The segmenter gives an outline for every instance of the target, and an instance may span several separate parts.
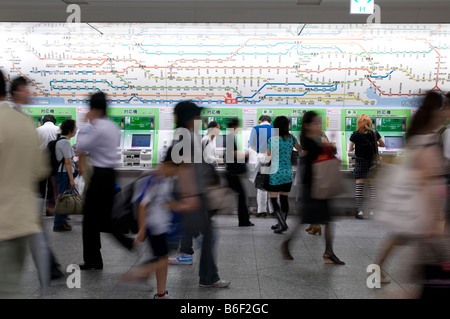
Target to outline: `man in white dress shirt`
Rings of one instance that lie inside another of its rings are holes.
[[[86,116],[86,122],[80,129],[78,133],[76,148],[78,154],[89,153],[90,160],[93,167],[93,171],[89,187],[86,194],[84,211],[82,236],[83,242],[83,252],[84,264],[80,266],[80,270],[103,269],[103,262],[100,250],[101,246],[100,232],[111,232],[111,213],[115,192],[115,168],[117,160],[117,149],[120,145],[120,132],[116,124],[105,118],[107,106],[106,96],[102,91],[91,95],[90,106],[90,110]]]
[[[57,139],[57,135],[59,131],[59,127],[55,125],[56,123],[56,118],[52,115],[45,115],[43,119],[43,125],[38,127],[36,130],[39,138],[40,146],[42,150],[47,149],[49,142],[53,140]],[[43,198],[46,198],[47,202],[46,211],[46,216],[53,216],[54,212],[55,200],[57,196],[57,184],[53,176],[41,182],[40,183],[40,191]]]

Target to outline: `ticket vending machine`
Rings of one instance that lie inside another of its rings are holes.
[[[123,118],[124,122],[124,131],[122,135],[122,158],[123,166],[140,167],[152,167],[152,163],[155,138],[155,117],[133,116],[126,116]]]
[[[411,116],[411,110],[391,110],[387,109],[383,110],[377,109],[365,109],[363,110],[345,110],[342,112],[343,120],[343,135],[345,140],[341,142],[345,147],[347,156],[343,158],[344,169],[353,169],[354,166],[355,156],[354,152],[348,152],[349,139],[352,133],[356,130],[358,117],[363,114],[367,114],[372,119],[372,129],[377,131],[385,142],[386,146],[378,148],[381,158],[395,157],[402,152],[403,147],[405,140],[406,131],[410,124]]]
[[[135,168],[154,167],[156,164],[156,151],[158,143],[157,137],[158,123],[158,109],[126,108],[109,108],[107,118],[115,123],[120,130],[121,136],[120,145],[118,149],[119,166],[124,167]]]

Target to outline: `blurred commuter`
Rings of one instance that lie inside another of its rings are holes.
[[[58,194],[69,193],[73,193],[73,188],[75,188],[75,178],[77,169],[74,160],[74,150],[70,142],[71,138],[75,136],[77,129],[75,120],[67,119],[61,123],[61,128],[60,139],[56,142],[55,149],[56,160],[60,163],[56,174],[54,177],[58,186]],[[68,217],[67,215],[55,214],[53,231],[59,232],[62,231],[71,231],[72,227],[67,223]]]
[[[3,75],[0,71],[0,183],[1,187],[0,194],[0,245],[0,299],[7,298],[24,298],[21,288],[21,277],[25,259],[28,242],[36,234],[42,233],[39,217],[37,204],[38,182],[46,177],[50,169],[45,153],[39,147],[39,140],[32,122],[29,117],[11,108],[6,101],[6,84]],[[43,263],[48,263],[48,255],[46,256],[38,256]]]
[[[293,178],[292,162],[291,162],[293,147],[300,153],[302,150],[296,138],[289,133],[289,119],[284,116],[278,116],[274,121],[275,135],[269,139],[268,144],[267,154],[271,161],[271,167],[267,189],[270,195],[270,199],[279,224],[272,226],[274,233],[282,233],[288,229],[286,221],[289,211],[289,201],[288,196],[292,186]],[[280,205],[278,204],[279,199]]]
[[[322,122],[320,117],[313,111],[309,111],[304,114],[302,121],[302,125],[300,138],[302,150],[306,152],[304,160],[304,168],[302,181],[302,202],[300,214],[301,218],[300,222],[310,224],[325,224],[325,251],[323,255],[323,259],[325,263],[330,263],[343,265],[346,264],[336,256],[333,250],[333,234],[332,234],[330,205],[329,200],[320,200],[311,198],[312,180],[312,162],[316,160],[321,153],[324,146],[329,146],[334,148],[334,145],[328,143],[322,139]],[[289,248],[290,241],[293,239],[301,226],[299,223],[296,228],[292,231],[287,240],[282,243],[281,249],[282,255],[284,259],[294,259],[290,253]]]
[[[450,194],[450,133],[449,127],[450,115],[450,92],[446,94],[443,107],[443,117],[445,122],[442,128],[439,132],[441,135],[443,151],[444,159],[444,163],[445,173],[447,185],[447,194]],[[450,197],[447,196],[446,200],[445,215],[445,229],[446,233],[450,234]]]
[[[26,78],[20,76],[13,79],[11,85],[10,92],[11,90],[12,103],[12,107],[18,111],[23,113],[23,109],[22,109],[24,105],[28,104],[31,96],[31,92],[28,86],[28,82]]]
[[[207,170],[209,176],[204,178],[210,178],[215,179],[211,182],[215,184],[219,183],[220,185],[220,180],[216,170],[217,163],[215,155],[215,145],[214,141],[215,137],[219,135],[220,131],[220,124],[215,121],[211,121],[208,125],[208,133],[201,140],[202,144],[202,148],[204,160],[204,169]],[[176,265],[192,265],[193,261],[192,256],[194,252],[193,244],[193,240],[192,236],[181,236],[179,248],[178,252],[174,255],[169,257],[169,263]]]
[[[373,217],[376,200],[376,189],[374,183],[369,177],[369,172],[375,163],[375,157],[378,147],[384,147],[385,143],[378,132],[372,130],[372,121],[368,115],[362,114],[357,120],[357,130],[353,132],[350,138],[349,149],[350,152],[355,151],[356,157],[354,171],[354,177],[356,182],[355,193],[355,197],[357,208],[356,218],[360,219],[364,218],[363,208],[364,186],[365,180],[368,179],[370,198],[370,211],[369,215]]]
[[[106,95],[102,92],[97,92],[91,96],[90,103],[90,109],[86,116],[86,123],[81,127],[78,133],[76,147],[78,153],[89,153],[90,160],[93,168],[93,171],[89,186],[86,194],[83,215],[83,227],[82,231],[83,245],[83,254],[84,264],[80,265],[80,270],[103,269],[103,261],[101,253],[101,241],[100,232],[106,232],[111,231],[111,213],[115,192],[115,172],[114,168],[117,162],[117,149],[120,144],[120,132],[117,126],[111,121],[105,118],[107,107]]]
[[[377,265],[383,270],[383,266],[387,258],[396,246],[410,243],[414,241],[424,242],[428,238],[440,233],[438,221],[440,217],[440,212],[443,207],[441,199],[443,195],[444,184],[443,177],[445,173],[442,151],[438,143],[439,136],[435,133],[437,128],[443,124],[446,119],[442,107],[442,96],[436,92],[430,91],[425,98],[413,118],[411,125],[406,134],[405,154],[409,154],[405,165],[412,165],[412,169],[419,180],[417,182],[421,189],[419,202],[421,206],[420,216],[416,219],[421,221],[421,225],[415,225],[416,229],[393,229],[389,238],[382,244],[376,260]],[[385,284],[390,282],[382,270],[381,282]],[[396,219],[395,214],[391,218]]]
[[[203,234],[199,270],[199,287],[223,288],[228,286],[231,282],[220,279],[214,256],[214,236],[213,228],[211,224],[211,217],[207,210],[206,193],[206,185],[204,178],[201,141],[195,128],[195,121],[201,124],[200,117],[201,107],[190,101],[184,101],[179,103],[175,106],[174,113],[175,120],[177,127],[175,134],[172,156],[172,160],[179,165],[175,189],[179,197],[178,201],[172,201],[170,205],[170,209],[181,213],[183,233],[183,237],[188,239],[193,237],[196,238]],[[192,249],[192,244],[187,246]]]
[[[226,179],[230,188],[238,194],[238,225],[241,227],[255,226],[250,220],[247,202],[247,197],[243,184],[242,186],[241,178],[247,171],[247,163],[249,154],[248,151],[244,152],[238,151],[237,142],[237,135],[239,128],[239,122],[237,118],[232,118],[228,124],[228,128],[233,130],[233,150],[231,151],[231,147],[227,144],[226,149]],[[227,143],[232,138],[227,136]],[[229,152],[231,152],[231,157]],[[231,130],[227,130],[227,132]]]
[[[314,235],[317,233],[318,233],[320,237],[322,234],[322,230],[320,224],[310,224],[310,225],[305,231],[312,235]],[[323,130],[321,137],[322,142],[326,142],[328,143],[330,142],[325,132]]]
[[[138,195],[142,198],[138,205],[137,211],[138,233],[135,240],[136,244],[141,244],[147,237],[152,250],[154,258],[151,261],[136,267],[121,278],[125,281],[144,281],[148,279],[155,272],[157,284],[157,292],[152,299],[170,299],[170,295],[166,289],[168,266],[168,254],[169,250],[167,237],[170,230],[173,214],[168,208],[168,204],[172,199],[171,194],[173,190],[173,177],[177,174],[178,166],[172,160],[172,148],[170,147],[162,163],[158,165],[157,169],[148,176],[144,182],[146,186],[142,195]]]
[[[266,115],[262,115],[259,119],[259,125],[253,127],[250,137],[249,142],[249,148],[256,152],[257,164],[265,164],[267,160],[268,141],[272,137],[273,133],[273,127],[271,124],[271,118]],[[273,212],[273,207],[266,190],[258,189],[256,190],[257,196],[257,210],[256,217],[265,217],[269,214],[270,216]]]

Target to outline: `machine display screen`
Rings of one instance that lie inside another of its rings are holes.
[[[152,117],[126,117],[125,120],[125,129],[128,130],[154,130],[154,118]]]
[[[132,137],[132,142],[131,147],[142,148],[146,147],[150,147],[151,141],[151,135],[149,134],[133,134]]]
[[[386,149],[399,149],[403,148],[404,142],[404,138],[401,136],[386,136],[385,139]]]

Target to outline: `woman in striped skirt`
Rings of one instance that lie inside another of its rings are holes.
[[[366,179],[368,179],[368,173],[374,162],[378,147],[384,147],[385,144],[379,133],[372,129],[372,121],[368,115],[362,114],[357,121],[357,130],[353,132],[350,138],[349,151],[355,151],[356,159],[354,169],[354,177],[356,182],[355,197],[357,208],[357,213],[356,218],[360,219],[364,219],[363,206],[364,183]],[[370,215],[373,215],[376,198],[376,190],[374,185],[370,180],[368,180],[370,196]]]

